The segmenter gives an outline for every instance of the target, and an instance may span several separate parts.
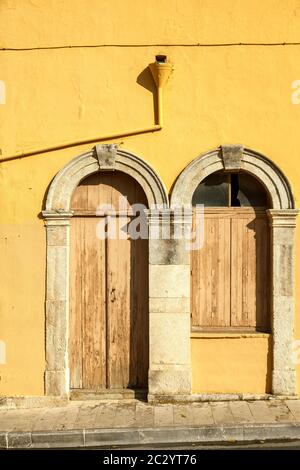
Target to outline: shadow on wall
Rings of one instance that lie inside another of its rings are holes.
[[[156,86],[153,79],[152,75],[148,66],[138,75],[136,82],[143,87],[152,93],[153,97],[153,106],[154,114],[153,119],[154,117],[154,120],[157,115],[158,110],[157,109],[156,90]]]
[[[272,380],[273,360],[273,338],[271,334],[268,339],[268,346],[267,361],[267,365],[266,384],[266,393],[271,393],[272,391]]]

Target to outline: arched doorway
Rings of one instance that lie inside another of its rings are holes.
[[[148,290],[148,239],[132,239],[128,232],[131,223],[141,214],[133,209],[134,203],[147,207],[147,199],[142,188],[131,176],[119,171],[99,172],[84,179],[74,191],[71,202],[72,217],[71,222],[70,255],[70,333],[69,344],[70,386],[71,390],[91,391],[133,389],[147,389],[149,337]]]
[[[197,187],[192,197],[194,220],[196,224],[197,205],[204,205],[204,240],[201,249],[191,250],[191,315],[193,331],[269,332],[271,327],[270,308],[270,233],[267,213],[270,203],[266,190],[256,178],[245,172],[238,173],[219,171],[206,177]]]
[[[296,384],[295,365],[292,359],[294,314],[294,266],[295,260],[294,235],[298,211],[295,207],[295,202],[289,181],[278,167],[268,158],[257,152],[239,145],[225,145],[201,155],[190,163],[182,172],[176,181],[172,191],[170,205],[174,210],[191,204],[194,193],[203,180],[218,171],[249,174],[258,181],[268,195],[268,208],[266,212],[268,217],[270,249],[269,279],[267,288],[269,289],[269,326],[262,325],[263,319],[248,326],[254,328],[260,327],[269,328],[270,347],[262,349],[266,368],[260,372],[263,379],[259,388],[259,393],[264,393],[266,373],[271,372],[272,379],[271,392],[277,395],[292,395],[296,393]],[[200,350],[197,357],[201,363],[197,380],[206,377],[206,368],[202,366],[212,363]],[[208,287],[209,297],[215,303],[214,289],[217,287],[213,275],[209,281],[215,285]],[[246,368],[242,366],[239,372],[231,366],[230,377],[239,376]],[[216,328],[217,320],[210,314],[208,319],[203,320],[205,325],[214,323]],[[205,333],[202,344],[208,344],[207,338],[217,338],[214,333]],[[202,333],[193,333],[192,337],[193,341],[201,343]],[[219,381],[217,393],[224,393],[223,380]],[[198,318],[203,314],[200,306],[197,313],[198,317],[197,322],[199,327],[202,320]],[[228,349],[224,348],[218,358],[226,357]],[[210,350],[211,358],[216,357],[213,345]],[[228,285],[223,298],[228,300],[229,289]],[[256,374],[255,363],[251,369],[252,377]],[[240,296],[239,284],[235,284],[236,293]],[[249,391],[252,383],[244,382],[248,384],[245,393]],[[232,250],[236,250],[237,245],[230,243]],[[207,393],[205,385],[205,391],[200,387],[201,391],[195,393]],[[230,393],[241,393],[237,386],[235,391]],[[249,315],[243,315],[248,324]],[[228,326],[231,313],[226,317]],[[243,364],[248,360],[250,348]],[[240,343],[247,345],[246,339]],[[269,361],[269,351],[271,351],[271,361]],[[253,339],[259,336],[256,332]],[[211,344],[215,345],[215,341],[211,340]],[[229,222],[223,221],[224,226]],[[236,348],[232,349],[235,355]],[[216,239],[214,233],[212,239]],[[215,309],[214,313],[220,313]],[[217,242],[221,246],[221,241]]]
[[[99,195],[99,180],[94,184],[96,176],[92,176],[91,180],[86,180],[87,184],[79,184],[92,175],[101,174],[100,183],[111,177],[110,183],[103,186],[116,195],[117,193],[126,194],[129,202],[146,197],[148,208],[158,207],[163,208],[168,207],[168,197],[164,186],[156,172],[147,163],[137,156],[114,145],[102,144],[78,156],[66,164],[57,174],[50,185],[42,214],[45,220],[47,239],[46,289],[45,308],[46,350],[45,386],[45,395],[60,396],[70,395],[70,386],[105,387],[113,385],[132,386],[144,386],[146,360],[142,359],[143,370],[138,379],[136,373],[127,369],[127,376],[123,376],[118,383],[115,378],[99,380],[99,368],[100,356],[88,354],[92,361],[86,365],[92,369],[98,363],[98,373],[94,375],[92,371],[88,373],[86,382],[76,379],[76,374],[70,370],[74,363],[70,357],[69,341],[70,337],[70,311],[73,300],[70,295],[70,264],[73,254],[70,258],[70,249],[76,239],[81,242],[80,253],[84,245],[84,240],[78,235],[73,238],[71,225],[74,214],[70,204],[76,209],[76,196],[80,197],[80,192],[88,188],[86,204],[94,191]],[[93,229],[92,222],[87,222],[89,214],[83,215],[75,214],[78,234],[80,225],[86,225],[85,230]],[[100,310],[95,313],[89,306],[87,319],[93,328],[100,325],[96,318]],[[128,282],[111,288],[105,302],[113,300],[116,293],[111,289],[116,288],[120,293],[125,284],[129,288]],[[101,249],[98,245],[89,252],[89,261],[93,266],[94,256],[99,259]],[[85,269],[84,275],[89,276],[91,271],[99,277],[97,302],[99,299],[99,285],[101,277],[98,270],[89,270],[89,262]],[[109,251],[113,253],[117,250],[122,256],[112,258],[115,263],[124,256],[120,247]],[[142,284],[136,275],[134,283],[138,280],[137,290],[131,289],[133,294],[142,289]],[[130,339],[130,348],[139,341],[134,334]],[[115,273],[119,273],[118,265],[114,264],[112,271],[115,275],[112,280],[117,282]],[[153,243],[150,248],[149,263],[152,254],[158,250]],[[149,302],[148,287],[145,285],[144,300]],[[122,180],[112,182],[114,173],[122,176]],[[149,265],[143,271],[141,279],[148,275]],[[92,342],[87,347],[91,346],[97,352],[101,349]],[[97,330],[95,334],[96,341],[101,341]],[[89,290],[87,295],[94,297],[95,293]],[[127,316],[121,318],[121,323],[129,315],[127,306]],[[106,361],[108,356],[104,354],[100,357]],[[83,326],[78,322],[73,322],[72,331],[75,324]],[[77,292],[80,306],[82,299]],[[135,348],[130,357],[138,352]],[[111,303],[120,306],[120,301]],[[114,319],[121,317],[119,311],[119,317],[115,314]],[[127,274],[129,271],[129,263],[127,263]],[[156,273],[150,273],[153,278]],[[149,280],[149,290],[152,285]],[[122,260],[123,268],[126,263]],[[95,206],[91,205],[93,212]],[[94,213],[89,216],[96,217]],[[113,344],[113,349],[118,345]],[[76,338],[73,331],[72,336]],[[129,255],[127,250],[127,260]]]

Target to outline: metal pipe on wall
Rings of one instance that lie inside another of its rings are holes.
[[[114,133],[103,136],[98,136],[85,139],[62,143],[59,144],[38,149],[16,154],[0,159],[0,162],[4,162],[35,155],[60,150],[71,147],[78,146],[90,143],[99,142],[128,136],[160,131],[163,127],[163,89],[174,67],[167,61],[167,56],[157,54],[155,62],[149,65],[156,87],[157,103],[157,124],[150,127],[121,131],[123,132]]]

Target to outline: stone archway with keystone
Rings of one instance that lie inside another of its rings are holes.
[[[70,390],[68,345],[69,335],[69,284],[70,220],[73,214],[70,208],[71,197],[75,189],[82,180],[92,174],[103,171],[121,171],[136,179],[143,189],[148,199],[149,249],[149,325],[150,347],[148,396],[150,400],[158,395],[191,394],[189,336],[189,270],[187,254],[180,249],[180,242],[164,239],[158,239],[153,235],[164,230],[167,221],[171,220],[167,193],[161,180],[152,168],[142,159],[127,151],[118,149],[116,145],[98,145],[91,151],[82,154],[71,161],[57,174],[51,184],[47,195],[45,209],[42,213],[44,218],[47,236],[46,298],[45,306],[46,318],[46,354],[45,395],[68,396]],[[170,336],[170,331],[177,333],[174,337]],[[178,351],[178,339],[181,346]]]
[[[47,195],[45,209],[42,213],[45,221],[47,236],[46,307],[46,351],[45,394],[55,396],[68,396],[70,390],[68,349],[69,329],[69,272],[70,220],[73,214],[70,210],[70,203],[73,192],[79,183],[88,176],[99,171],[121,171],[135,178],[144,190],[148,200],[149,256],[149,345],[150,349],[149,368],[148,401],[167,399],[182,400],[192,399],[190,337],[190,258],[185,237],[177,237],[174,232],[189,233],[191,229],[192,212],[190,208],[193,194],[200,182],[211,173],[233,166],[254,175],[265,187],[269,194],[272,206],[268,211],[271,229],[272,249],[272,314],[273,358],[272,393],[279,395],[291,395],[296,393],[296,381],[295,368],[291,357],[293,337],[294,306],[294,235],[297,212],[289,183],[277,166],[263,155],[238,145],[224,146],[199,156],[186,167],[177,179],[172,191],[170,206],[164,185],[154,170],[141,158],[114,145],[98,145],[93,150],[83,153],[69,162],[56,176],[51,184]],[[186,216],[179,218],[174,214],[184,207]]]
[[[260,181],[268,192],[271,204],[271,208],[267,211],[271,230],[271,268],[272,276],[271,289],[273,353],[272,390],[273,395],[296,395],[296,380],[295,365],[292,360],[294,313],[294,291],[295,287],[294,270],[295,258],[294,235],[298,211],[295,207],[294,199],[289,182],[282,172],[270,159],[259,153],[239,145],[226,145],[201,155],[190,163],[179,176],[173,188],[170,205],[171,209],[190,204],[195,190],[201,181],[212,173],[223,170],[245,171],[252,175]]]

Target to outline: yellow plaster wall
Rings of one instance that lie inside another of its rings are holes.
[[[275,43],[300,41],[300,2],[296,0],[222,0],[155,0],[151,1],[89,0],[87,9],[85,0],[0,0],[0,47],[11,50],[0,50],[0,79],[6,83],[6,104],[0,106],[0,160],[18,152],[127,129],[151,125],[154,121],[153,100],[154,85],[146,68],[157,53],[166,53],[175,68],[166,88],[164,97],[165,127],[161,132],[124,138],[116,140],[121,146],[139,155],[154,167],[169,190],[182,169],[199,154],[226,143],[241,143],[270,157],[283,171],[291,182],[298,206],[300,206],[300,167],[299,158],[300,136],[300,105],[292,104],[292,83],[300,78],[299,45],[220,45],[220,43]],[[45,234],[42,221],[39,217],[47,187],[54,176],[64,164],[94,144],[82,146],[0,163],[0,260],[1,272],[0,295],[0,340],[6,342],[7,362],[0,365],[0,394],[18,395],[43,393],[44,337]],[[255,357],[245,365],[239,364],[240,380],[233,373],[227,389],[248,388],[250,376],[253,390],[262,389],[267,359],[266,341],[258,340],[257,348],[253,348],[253,341],[247,340],[241,344],[243,358],[251,356],[254,350],[260,360],[260,374],[253,374]],[[212,353],[215,340],[192,340],[193,382],[203,388],[205,384],[199,380],[203,366],[207,367],[207,386],[217,387],[213,371],[221,365]],[[236,357],[237,340],[230,342],[221,340],[218,347],[228,359],[228,365],[221,364],[223,371],[232,370],[232,357]],[[297,258],[297,276],[295,337],[300,339],[300,316],[299,263]],[[300,229],[296,232],[298,252],[300,245]],[[300,392],[300,370],[298,366],[298,388]]]
[[[203,338],[191,337],[192,359],[192,389],[194,393],[245,393],[262,394],[271,392],[271,379],[272,357],[271,337],[225,338]]]

